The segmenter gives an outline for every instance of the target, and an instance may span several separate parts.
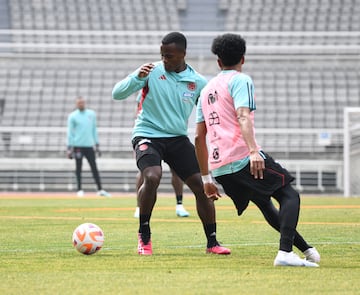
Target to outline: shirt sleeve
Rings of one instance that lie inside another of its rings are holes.
[[[245,107],[250,109],[250,111],[256,110],[256,106],[254,96],[254,87],[253,82],[250,76],[243,74],[238,74],[240,75],[235,75],[231,80],[229,84],[229,89],[230,93],[234,100],[234,105],[236,110],[240,107]]]
[[[196,104],[195,122],[196,123],[200,123],[205,121],[202,110],[201,101],[201,97],[202,91],[208,82],[208,81],[205,77],[201,76],[202,80],[201,78],[200,84],[201,90],[199,96],[197,97]]]
[[[201,96],[200,96],[197,103],[196,112],[196,123],[200,123],[205,121],[204,116],[202,111],[201,100]]]
[[[143,78],[139,78],[138,75],[140,68],[136,70],[124,79],[117,83],[115,85],[112,91],[112,95],[113,99],[117,100],[121,100],[126,98],[128,97],[145,86],[149,76]]]
[[[97,122],[96,113],[94,112],[93,128],[93,136],[95,143],[95,144],[99,144],[98,134],[97,127]]]
[[[67,121],[67,145],[68,147],[72,147],[73,146],[72,133],[72,119],[71,115],[69,115]]]

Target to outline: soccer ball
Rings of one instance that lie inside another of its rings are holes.
[[[73,245],[77,251],[83,254],[88,255],[94,254],[102,248],[104,241],[104,234],[101,228],[95,224],[91,223],[83,223],[76,228],[73,233],[72,239]]]

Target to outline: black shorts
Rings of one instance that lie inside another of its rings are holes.
[[[168,164],[170,168],[172,168],[180,178],[184,181],[190,176],[200,172],[195,152],[194,146],[186,136],[177,136],[179,137],[161,138],[153,138],[135,137],[132,142],[136,157],[137,166],[141,172],[146,168],[152,166],[161,166],[162,160]]]
[[[74,147],[73,150],[73,158],[81,160],[85,155],[85,158],[89,159],[90,158],[91,160],[95,160],[95,152],[93,147]]]
[[[282,167],[279,163],[275,162],[273,158],[267,154],[263,152],[266,157],[264,175],[263,179],[255,179],[253,175],[250,172],[250,163],[241,170],[235,173],[219,176],[214,179],[223,186],[224,191],[233,201],[238,211],[239,216],[247,208],[249,201],[253,200],[256,198],[270,198],[274,192],[292,182],[294,179],[286,169]]]

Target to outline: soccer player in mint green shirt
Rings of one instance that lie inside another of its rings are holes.
[[[171,32],[162,39],[160,49],[162,61],[145,64],[114,86],[112,94],[114,99],[121,100],[126,98],[135,92],[140,91],[138,99],[138,113],[133,131],[132,142],[135,151],[137,164],[144,182],[138,190],[139,207],[138,254],[143,255],[153,255],[150,224],[151,214],[157,198],[157,191],[162,175],[161,161],[165,161],[195,194],[198,214],[202,222],[207,239],[206,253],[230,254],[230,250],[220,245],[216,238],[216,226],[214,200],[205,196],[196,158],[194,147],[187,136],[188,120],[202,89],[206,83],[206,79],[195,71],[192,67],[185,62],[187,40],[184,35],[178,32]]]
[[[97,129],[96,112],[85,107],[85,99],[79,96],[76,100],[76,108],[73,112],[69,114],[67,124],[67,155],[69,159],[75,158],[76,167],[77,191],[77,197],[84,197],[84,192],[82,189],[82,160],[84,156],[87,159],[91,169],[93,177],[96,183],[98,191],[97,193],[99,196],[110,197],[109,193],[102,189],[102,186],[96,162],[95,149],[100,156],[99,143]]]

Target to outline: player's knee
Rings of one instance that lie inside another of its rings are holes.
[[[193,174],[193,175],[187,178],[185,182],[194,194],[195,196],[199,196],[203,194],[204,194],[203,185],[202,180],[201,182],[201,177],[199,173],[195,174]]]
[[[298,192],[290,185],[289,185],[285,187],[285,192],[288,197],[288,198],[292,203],[294,205],[299,206],[300,204],[300,196]]]
[[[143,180],[145,185],[153,187],[158,187],[160,183],[161,177],[161,173],[157,173],[159,172],[152,170],[148,170],[145,172],[144,170],[143,176]]]

